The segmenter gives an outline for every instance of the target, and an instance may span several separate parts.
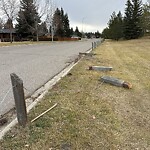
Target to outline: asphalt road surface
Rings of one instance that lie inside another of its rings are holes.
[[[70,42],[55,42],[51,44],[47,43],[30,45],[25,45],[6,47],[0,47],[0,115],[2,115],[14,107],[14,100],[11,87],[11,83],[10,74],[13,73],[17,74],[23,81],[24,85],[24,87],[28,89],[28,91],[25,91],[25,95],[31,94],[49,80],[55,75],[61,71],[62,69],[68,65],[68,62],[70,62],[76,58],[78,57],[79,52],[84,52],[91,48],[92,46],[92,40],[86,40],[88,41]],[[6,99],[5,95],[7,95]]]

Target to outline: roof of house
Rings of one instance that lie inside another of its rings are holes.
[[[0,29],[0,33],[10,33],[10,29]],[[16,33],[16,29],[13,28],[12,31],[12,33]]]

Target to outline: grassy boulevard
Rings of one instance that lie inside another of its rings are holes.
[[[150,150],[150,39],[139,39],[141,40],[122,41],[118,42],[106,41],[93,52],[98,54],[90,58],[91,57],[84,57],[71,71],[72,75],[64,77],[60,82],[53,87],[45,97],[30,113],[28,118],[29,122],[26,128],[22,128],[17,126],[10,131],[4,138],[4,140],[0,141],[0,150],[77,150],[129,150],[133,149],[146,150]],[[129,82],[134,86],[130,90],[119,87],[112,86],[108,84],[102,83],[99,80],[102,75],[107,75],[119,78]],[[89,70],[88,67],[92,65],[112,66],[114,71],[108,72],[101,72]],[[49,108],[57,102],[58,106],[34,122],[30,123],[31,120]]]
[[[14,43],[6,42],[0,42],[0,47],[5,46],[11,46],[16,45],[20,45],[33,44],[37,42],[12,42]]]

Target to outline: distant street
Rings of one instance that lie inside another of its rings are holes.
[[[64,68],[67,64],[73,60],[78,56],[79,52],[84,52],[91,48],[92,46],[92,40],[86,40],[88,41],[70,42],[54,42],[53,44],[49,43],[41,44],[29,45],[25,45],[6,47],[0,47],[0,115],[1,115],[5,113],[9,110],[14,107],[14,101],[12,93],[11,86],[10,74],[13,73],[17,74],[23,81],[25,86],[28,90],[29,91],[25,91],[25,95],[30,94],[50,79]],[[3,99],[6,94],[9,90],[10,88],[10,91],[6,98],[7,99]]]

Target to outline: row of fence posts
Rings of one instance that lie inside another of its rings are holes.
[[[12,86],[13,88],[13,94],[14,96],[16,109],[17,117],[19,125],[23,126],[24,128],[27,122],[27,113],[25,100],[24,91],[23,81],[14,73],[11,74],[10,74]],[[98,47],[104,40],[105,39],[101,39],[101,40],[94,42],[92,42],[92,50]]]
[[[92,50],[93,50],[99,46],[103,41],[104,43],[104,39],[99,40],[94,42],[92,42]]]

